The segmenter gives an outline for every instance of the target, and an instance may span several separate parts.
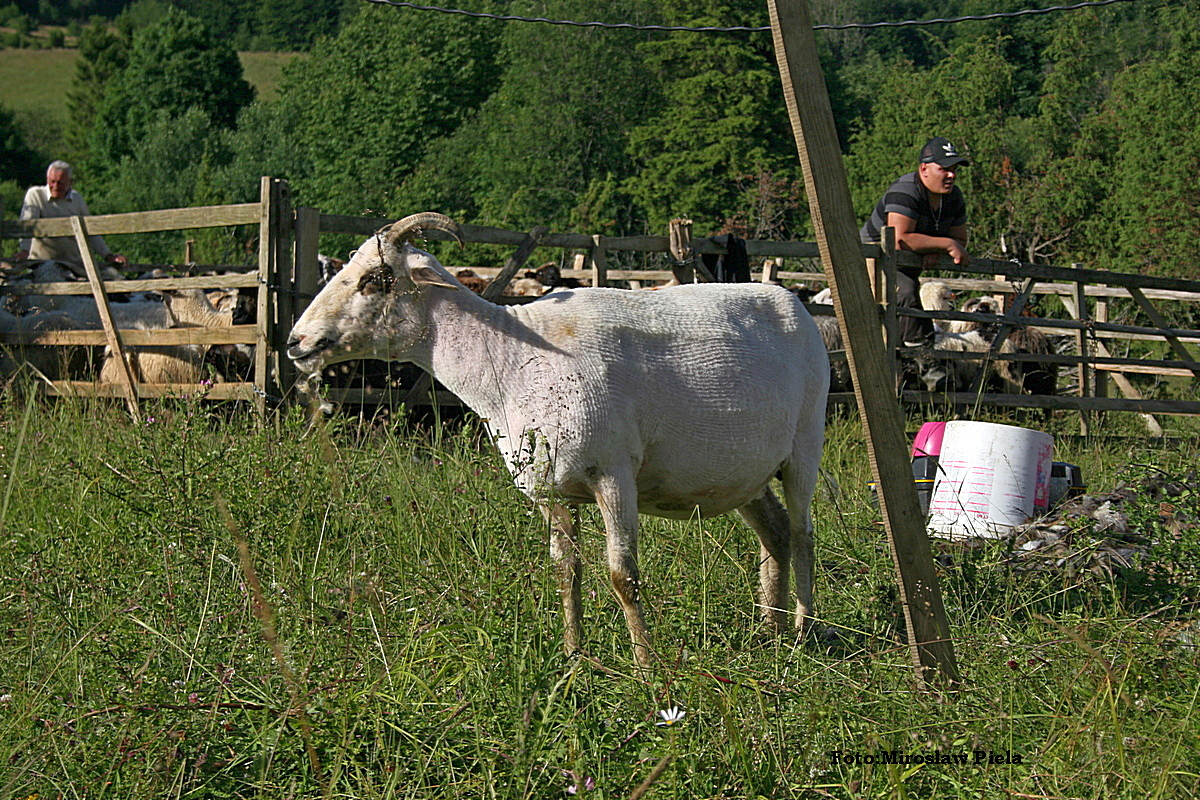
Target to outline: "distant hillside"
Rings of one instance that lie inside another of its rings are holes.
[[[78,51],[73,49],[38,50],[0,49],[0,103],[22,115],[42,113],[61,125],[65,125],[67,118],[66,96],[73,78]],[[295,57],[296,53],[256,52],[239,52],[247,80],[257,89],[259,99],[274,100],[283,65]]]

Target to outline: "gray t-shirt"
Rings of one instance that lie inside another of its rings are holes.
[[[951,229],[967,223],[965,200],[960,189],[956,186],[943,197],[938,211],[934,213],[929,202],[929,193],[915,171],[898,178],[887,190],[860,231],[860,240],[864,243],[879,242],[881,229],[886,226],[888,213],[899,213],[916,221],[915,232],[931,236],[948,237]]]

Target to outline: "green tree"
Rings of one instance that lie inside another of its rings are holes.
[[[122,160],[117,169],[120,179],[109,187],[103,199],[106,209],[113,212],[152,209],[177,208],[220,203],[226,201],[218,177],[222,164],[228,162],[227,142],[230,132],[216,124],[206,112],[198,107],[192,107],[177,115],[151,121],[129,155]],[[151,263],[175,263],[182,255],[184,234],[171,231],[130,237],[122,245],[122,251],[136,261]],[[197,253],[202,263],[233,263],[229,259],[239,257],[245,248],[237,247],[225,252],[213,251],[222,243],[233,244],[226,231],[199,231],[191,235],[202,245]]]
[[[644,210],[651,230],[664,231],[669,220],[679,215],[692,218],[698,232],[737,226],[743,234],[787,236],[805,229],[803,205],[790,200],[784,219],[764,218],[759,209],[793,197],[799,170],[771,42],[768,34],[699,34],[685,33],[649,42],[640,47],[653,81],[661,86],[662,103],[631,129],[629,151],[640,169],[626,184],[632,196]],[[706,0],[698,4],[673,1],[664,5],[670,23],[698,26],[766,25],[765,6],[742,0]],[[785,187],[783,194],[764,188]]]
[[[1166,8],[1160,13],[1158,29],[1170,34],[1164,53],[1119,73],[1096,125],[1107,127],[1111,168],[1107,178],[1108,194],[1091,226],[1094,245],[1112,265],[1123,269],[1183,277],[1196,277],[1195,256],[1200,227],[1200,105],[1196,101],[1200,88],[1200,21],[1186,8]]]
[[[500,70],[496,60],[499,28],[461,17],[373,7],[364,9],[335,38],[318,43],[309,56],[290,63],[279,86],[278,108],[272,114],[280,126],[292,130],[289,140],[298,151],[292,163],[304,166],[304,174],[288,176],[303,202],[341,213],[382,213],[389,207],[394,189],[420,162],[431,143],[452,133],[491,93]]]
[[[506,27],[502,57],[505,69],[498,86],[473,118],[447,139],[434,144],[420,168],[404,184],[399,202],[406,207],[444,207],[471,221],[524,228],[537,224],[560,226],[575,224],[596,225],[595,232],[625,229],[629,224],[629,204],[619,184],[630,175],[626,132],[649,112],[654,95],[634,44],[647,38],[645,33],[525,24]],[[605,19],[653,21],[653,5],[635,0],[605,7]],[[594,17],[595,5],[575,1],[551,3],[538,12],[547,16],[578,19]]]
[[[287,50],[307,50],[320,36],[330,36],[336,33],[344,14],[356,9],[344,0],[260,0],[258,7],[255,43],[254,49]],[[391,13],[399,13],[397,8]]]
[[[232,128],[240,110],[253,99],[253,90],[242,76],[242,68],[236,54],[229,46],[212,35],[202,22],[172,7],[162,20],[137,32],[133,38],[127,66],[111,78],[91,130],[90,157],[94,179],[106,186],[114,181],[116,168],[155,123],[175,118],[192,108],[198,108],[219,128]]]
[[[71,87],[67,93],[67,104],[69,120],[67,131],[67,140],[73,159],[85,158],[97,110],[104,97],[109,80],[126,66],[128,43],[120,37],[108,31],[105,26],[94,25],[82,30],[78,45],[79,52]]]
[[[12,112],[0,105],[0,197],[5,215],[10,218],[19,212],[26,187],[35,183],[44,182],[45,168],[49,159],[28,145]]]
[[[1030,262],[1060,262],[1065,259],[1079,260],[1080,232],[1086,220],[1095,212],[1106,191],[1104,158],[1095,157],[1105,149],[1093,122],[1107,92],[1108,82],[1116,67],[1111,33],[1093,12],[1061,18],[1043,55],[1046,73],[1041,83],[1036,114],[1010,119],[1006,133],[1006,155],[1000,166],[999,180],[1003,193],[1002,254]]]

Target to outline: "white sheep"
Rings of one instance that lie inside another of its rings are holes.
[[[180,345],[124,347],[126,359],[135,381],[151,384],[197,384],[205,375],[205,357],[211,345],[186,344]],[[167,290],[162,293],[168,316],[167,328],[194,327],[230,327],[233,323],[233,309],[237,296],[236,290],[221,292],[215,295],[219,299],[218,306],[213,306],[211,296],[201,289],[187,289]],[[121,379],[114,354],[106,347],[99,377],[101,383],[115,383]],[[120,327],[137,327],[132,325],[124,326],[117,322],[115,309],[122,305],[138,305],[132,304],[113,304],[115,323]]]
[[[813,536],[810,510],[823,444],[829,366],[820,335],[801,303],[784,289],[757,284],[687,285],[652,293],[599,288],[561,291],[526,306],[498,306],[463,288],[434,257],[406,243],[424,227],[447,231],[461,242],[456,223],[438,213],[409,216],[365,242],[341,272],[319,293],[291,331],[288,354],[300,369],[316,376],[327,363],[366,358],[408,361],[425,368],[485,421],[520,489],[540,507],[548,522],[563,604],[566,652],[577,652],[581,639],[580,563],[572,515],[566,506],[597,502],[606,529],[609,574],[627,623],[639,665],[653,662],[653,650],[642,612],[637,554],[638,513],[678,519],[737,510],[760,537],[760,615],[776,632],[786,627],[790,562],[796,583],[796,619],[801,630],[812,613]],[[778,474],[783,483],[787,512],[767,485]]]
[[[953,310],[956,293],[943,282],[934,280],[922,282],[919,289],[919,293],[922,309],[926,311],[938,311],[943,312]],[[940,320],[933,320],[935,332],[947,329],[946,325]]]
[[[935,322],[936,334],[934,348],[945,352],[988,353],[999,326],[964,320],[950,320],[942,324]],[[922,306],[927,310],[949,311],[955,294],[939,281],[930,281],[921,285]],[[956,359],[951,362],[947,371],[954,388],[967,389],[985,363],[978,359]],[[1022,393],[1022,383],[1011,361],[1005,360],[988,360],[988,370],[994,372],[1003,392],[1014,394]],[[1001,309],[998,301],[990,297],[968,299],[961,310],[965,313],[999,314]],[[1016,351],[1013,344],[1006,340],[999,349],[1000,353],[1010,354]]]
[[[45,379],[54,380],[70,375],[75,368],[80,368],[87,359],[85,349],[78,347],[12,344],[0,346],[0,375],[7,377],[14,375],[23,367],[27,367],[34,373]],[[0,332],[10,333],[39,334],[53,331],[72,330],[83,327],[63,311],[50,311],[18,316],[0,308]]]

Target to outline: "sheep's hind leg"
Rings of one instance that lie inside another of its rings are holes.
[[[627,622],[637,663],[644,668],[651,666],[655,658],[640,599],[641,582],[637,561],[638,515],[636,499],[636,486],[632,477],[622,480],[611,475],[599,478],[593,488],[605,526],[607,555],[611,581]]]
[[[761,495],[738,509],[739,514],[757,534],[760,541],[759,590],[757,599],[760,617],[765,625],[776,633],[781,633],[787,629],[787,605],[789,580],[788,567],[791,555],[788,514],[768,486]]]
[[[581,582],[582,568],[578,550],[576,521],[572,509],[556,503],[540,507],[550,527],[550,550],[556,573],[563,610],[564,632],[564,651],[569,657],[581,651],[582,629]]]
[[[805,456],[794,459],[782,468],[782,479],[790,528],[791,557],[796,589],[795,627],[798,633],[804,633],[814,614],[813,591],[814,547],[814,529],[811,508],[819,472],[819,460],[823,442],[819,440],[797,449]]]

